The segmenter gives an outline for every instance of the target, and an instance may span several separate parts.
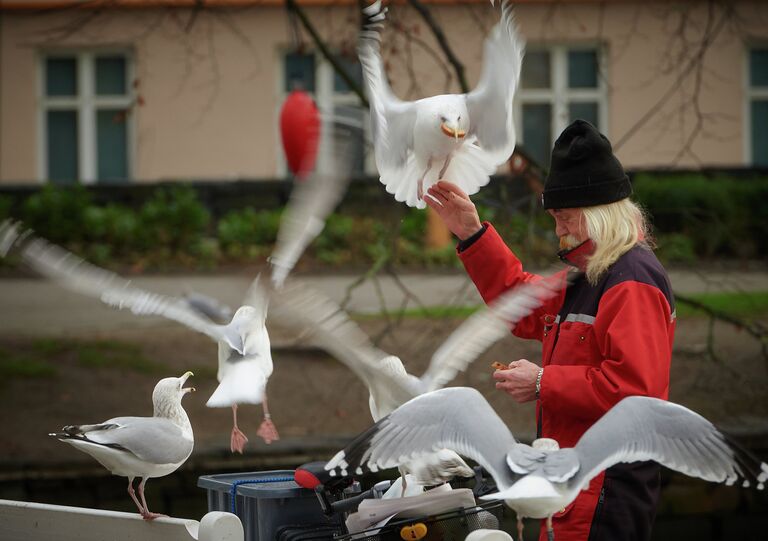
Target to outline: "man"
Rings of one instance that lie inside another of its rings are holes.
[[[519,403],[537,400],[537,436],[556,439],[561,447],[573,447],[584,432],[618,401],[629,395],[643,395],[667,399],[672,346],[675,324],[674,302],[666,272],[651,251],[643,213],[630,201],[631,185],[608,140],[590,124],[579,119],[565,129],[553,146],[551,167],[542,196],[543,207],[552,215],[561,245],[560,258],[583,272],[561,295],[518,324],[512,332],[518,336],[543,341],[542,367],[524,359],[511,362],[508,369],[494,372],[498,387]],[[649,540],[660,488],[659,466],[650,462],[616,465],[594,479],[572,504],[554,516],[553,524],[557,540]],[[455,185],[444,180],[430,188],[428,202],[459,240],[458,255],[487,304],[509,287],[538,278],[522,269],[522,265],[489,223],[481,223],[472,201]]]

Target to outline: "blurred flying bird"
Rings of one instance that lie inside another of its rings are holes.
[[[321,135],[321,146],[329,157],[324,167],[316,169],[304,182],[297,184],[281,222],[277,242],[271,259],[271,286],[257,277],[252,283],[240,307],[235,311],[215,299],[198,294],[177,297],[148,292],[117,275],[87,262],[62,248],[34,235],[17,222],[7,220],[0,225],[0,256],[5,256],[15,247],[24,262],[39,273],[76,292],[94,297],[111,306],[130,309],[133,314],[161,316],[173,320],[210,337],[218,344],[218,386],[206,404],[210,407],[231,407],[233,414],[233,427],[230,440],[230,449],[241,453],[248,439],[237,425],[237,404],[262,404],[264,418],[257,433],[267,444],[280,438],[268,409],[266,386],[273,369],[269,337],[266,325],[268,306],[273,287],[279,288],[307,246],[322,230],[327,217],[344,194],[350,175],[349,143],[354,135],[349,128],[330,125],[326,133]],[[234,312],[228,324],[218,324],[218,318]]]
[[[275,301],[271,314],[274,322],[298,332],[310,343],[325,350],[350,368],[369,389],[369,406],[373,420],[377,421],[414,397],[441,388],[467,367],[492,344],[508,335],[515,323],[561,293],[569,281],[566,274],[561,272],[518,287],[503,294],[494,302],[476,312],[454,331],[433,355],[427,370],[420,378],[408,373],[399,358],[388,354],[375,347],[368,337],[340,306],[316,290],[296,284],[289,285],[275,295]],[[455,452],[444,450],[425,457],[419,457],[400,468],[404,476],[407,471],[416,477],[419,484],[430,485],[440,484],[458,475],[470,477],[474,473]]]
[[[326,464],[332,475],[345,475],[396,467],[439,449],[447,448],[476,461],[490,473],[496,482],[498,492],[480,497],[484,499],[500,499],[517,512],[520,540],[523,517],[547,519],[549,541],[555,539],[550,517],[570,503],[602,471],[615,464],[651,460],[676,471],[712,482],[724,482],[729,485],[741,480],[744,488],[754,483],[761,491],[768,476],[768,466],[719,431],[707,420],[683,406],[655,398],[635,396],[624,398],[582,435],[575,447],[558,449],[556,445],[529,445],[518,443],[506,425],[477,390],[464,387],[442,389],[418,396],[400,407],[358,436]]]
[[[380,31],[384,24],[386,10],[379,0],[362,10],[368,20],[358,39],[358,52],[368,92],[375,157],[381,181],[396,200],[420,208],[426,207],[423,198],[428,187],[440,179],[446,178],[456,183],[468,194],[473,194],[490,181],[488,176],[509,159],[517,142],[513,119],[513,97],[518,84],[525,44],[517,31],[510,5],[503,1],[501,19],[485,42],[482,75],[475,89],[466,94],[437,95],[412,102],[402,101],[394,95],[388,83],[380,53]]]
[[[61,431],[49,435],[69,444],[94,458],[114,475],[128,477],[128,492],[144,520],[152,520],[162,515],[150,512],[145,497],[144,490],[147,479],[165,476],[173,472],[187,460],[193,449],[194,441],[192,428],[188,417],[181,404],[182,398],[195,389],[182,387],[193,372],[187,372],[180,377],[164,378],[156,384],[152,396],[154,412],[152,417],[116,417],[98,424],[70,426],[63,427]],[[140,478],[137,497],[132,483],[136,477]]]

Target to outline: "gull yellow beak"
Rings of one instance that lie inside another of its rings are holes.
[[[465,137],[466,133],[465,131],[454,129],[450,127],[443,121],[440,126],[443,133],[449,137],[453,137],[457,140],[461,138]]]

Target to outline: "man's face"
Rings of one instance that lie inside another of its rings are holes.
[[[555,220],[555,230],[556,234],[560,239],[560,249],[570,249],[582,243],[588,238],[582,210],[577,208],[569,208],[567,209],[549,209],[548,212]]]

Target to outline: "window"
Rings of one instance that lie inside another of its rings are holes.
[[[337,74],[329,62],[321,54],[289,52],[283,55],[283,68],[284,74],[282,91],[284,96],[294,89],[302,89],[312,94],[321,113],[332,114],[337,118],[355,125],[363,126],[366,131],[366,137],[353,138],[352,143],[353,162],[352,175],[362,175],[375,171],[371,157],[366,155],[366,140],[370,140],[368,125],[368,111],[360,106],[360,101],[356,94],[350,90],[343,78]],[[363,86],[362,70],[357,58],[341,56],[337,58],[358,85]],[[319,161],[322,165],[323,156],[319,156]],[[285,163],[280,168],[285,172]]]
[[[41,122],[42,128],[41,163],[41,177],[51,182],[61,184],[105,182],[126,182],[130,177],[130,143],[131,125],[129,112],[132,102],[129,58],[125,53],[105,52],[68,52],[43,55],[42,62]]]
[[[748,61],[748,109],[749,151],[748,162],[755,166],[768,167],[768,46],[751,48],[748,52],[749,56]]]
[[[531,46],[526,52],[521,72],[521,82],[516,98],[517,131],[522,145],[541,165],[548,167],[553,143],[562,130],[575,119],[585,119],[605,133],[607,122],[607,110],[606,87],[601,68],[601,54],[599,48],[583,46],[561,46],[539,47]]]

